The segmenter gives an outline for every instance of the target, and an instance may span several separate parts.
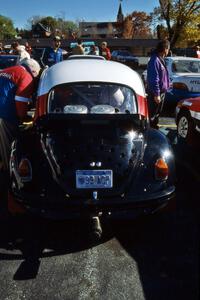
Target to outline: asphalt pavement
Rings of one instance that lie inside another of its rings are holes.
[[[0,300],[14,300],[29,299],[34,300],[38,299],[59,300],[70,299],[74,300],[91,299],[106,300],[110,299],[151,300],[199,299],[199,206],[199,198],[198,194],[200,181],[200,164],[197,153],[190,149],[184,150],[182,146],[177,144],[175,123],[173,118],[161,118],[160,123],[160,129],[169,139],[172,144],[177,161],[177,190],[176,194],[177,206],[176,211],[131,221],[103,222],[104,237],[101,241],[95,242],[90,239],[89,232],[89,225],[79,221],[67,222],[53,222],[45,220],[32,218],[9,219],[5,218],[0,219]]]

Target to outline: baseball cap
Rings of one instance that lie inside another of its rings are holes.
[[[61,41],[61,38],[58,36],[56,36],[52,39],[55,41]]]
[[[33,77],[37,77],[39,74],[41,68],[38,62],[35,60],[31,58],[29,59],[26,58],[24,59],[20,62],[20,65],[22,65],[28,68],[28,69],[31,73]]]

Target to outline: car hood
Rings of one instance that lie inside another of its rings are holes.
[[[142,159],[145,141],[145,136],[142,130],[136,125],[131,123],[111,122],[107,123],[102,121],[86,122],[78,125],[73,123],[65,129],[61,129],[60,131],[46,130],[41,134],[41,139],[42,147],[52,172],[52,176],[64,191],[71,196],[83,196],[83,189],[76,188],[76,174],[78,170],[90,171],[93,170],[111,170],[113,175],[113,187],[108,189],[99,189],[99,195],[113,196],[122,194],[129,189]],[[84,195],[91,195],[91,189],[84,189]]]

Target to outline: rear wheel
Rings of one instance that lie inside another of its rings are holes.
[[[177,132],[179,140],[185,141],[185,142],[190,144],[194,140],[195,136],[195,128],[194,123],[190,114],[188,111],[182,111],[178,117],[177,128]]]

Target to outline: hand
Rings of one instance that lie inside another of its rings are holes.
[[[160,96],[154,96],[154,100],[158,105],[161,101],[161,100]]]

